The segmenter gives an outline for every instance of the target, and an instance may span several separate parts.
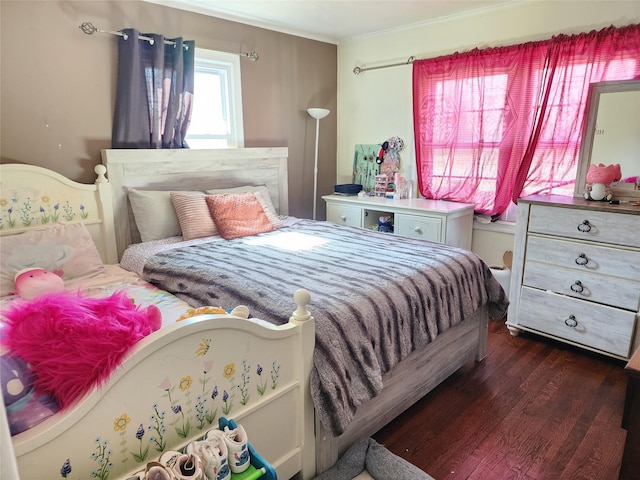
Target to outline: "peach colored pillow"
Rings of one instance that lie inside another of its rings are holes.
[[[170,196],[181,228],[182,234],[184,240],[189,240],[202,237],[218,235],[218,231],[210,213],[204,194],[196,193],[191,193],[171,192]]]
[[[262,198],[267,206],[265,209],[265,213],[269,214],[269,211],[273,212],[273,215],[277,216],[276,210],[271,199],[269,189],[264,185],[253,186],[245,185],[246,186],[241,186],[219,189],[205,190],[205,194],[220,194],[243,193],[252,192],[256,193],[259,192],[262,194]]]
[[[259,193],[249,192],[245,193],[210,195],[205,196],[212,217],[220,234],[227,240],[272,231],[283,223],[276,217],[270,219],[265,212],[265,201]]]

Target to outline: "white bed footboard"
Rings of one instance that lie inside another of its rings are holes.
[[[311,478],[315,470],[312,411],[307,407],[310,401],[308,381],[314,346],[314,320],[305,309],[310,295],[302,289],[294,295],[298,307],[287,324],[278,326],[228,315],[202,315],[157,331],[139,342],[109,380],[67,411],[59,413],[33,428],[12,438],[21,480],[62,478],[79,479],[95,478],[113,480],[143,469],[146,463],[157,458],[163,450],[180,449],[216,426],[220,416],[232,418],[244,427],[254,448],[277,470],[278,478],[287,479],[299,473],[305,478]]]

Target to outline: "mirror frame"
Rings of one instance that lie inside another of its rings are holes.
[[[586,180],[586,176],[590,163],[595,135],[597,114],[601,95],[605,93],[635,91],[640,91],[640,80],[623,80],[619,81],[609,81],[594,83],[590,84],[585,111],[585,120],[583,126],[582,139],[579,156],[575,187],[574,190],[574,196],[583,198]],[[623,184],[617,185],[615,181],[611,186],[614,200],[623,197],[640,198],[640,191],[632,189],[634,184]],[[632,188],[622,188],[623,185],[628,185]]]

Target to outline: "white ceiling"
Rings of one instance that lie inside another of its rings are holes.
[[[523,0],[145,0],[150,2],[256,26],[272,30],[336,44],[352,38],[381,33],[426,23],[442,18],[495,8],[508,3],[516,3]]]

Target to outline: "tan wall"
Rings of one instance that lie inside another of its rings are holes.
[[[332,113],[321,122],[320,135],[318,189],[319,195],[332,192],[336,176],[336,134],[337,46],[141,1],[19,1],[1,0],[0,5],[1,94],[0,155],[2,163],[21,162],[50,168],[77,181],[91,182],[93,165],[100,162],[100,148],[110,148],[117,62],[117,37],[106,34],[85,35],[78,27],[86,20],[103,30],[136,28],[142,32],[161,33],[168,37],[182,36],[195,41],[198,47],[231,52],[256,50],[261,58],[256,63],[241,58],[245,147],[289,146],[289,212],[295,216],[311,218],[312,205],[315,122],[305,111],[310,107],[328,107]],[[318,218],[324,218],[325,203],[318,200]]]

